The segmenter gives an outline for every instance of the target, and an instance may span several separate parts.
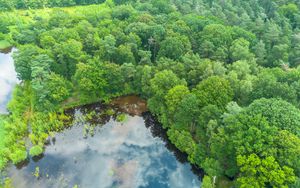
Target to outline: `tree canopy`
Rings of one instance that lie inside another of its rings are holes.
[[[17,164],[29,156],[36,156],[43,152],[44,141],[52,131],[58,131],[62,129],[66,120],[64,109],[69,107],[102,101],[108,101],[114,97],[132,94],[137,95],[147,100],[148,108],[167,131],[170,141],[181,151],[187,153],[189,162],[205,170],[206,175],[203,181],[203,187],[214,187],[216,176],[229,178],[238,187],[299,187],[300,177],[299,161],[300,117],[300,3],[296,0],[237,0],[233,1],[211,0],[155,0],[147,1],[125,0],[42,0],[0,0],[0,42],[10,43],[18,48],[13,55],[16,70],[20,83],[16,88],[8,108],[10,115],[0,119],[0,136],[4,138],[0,142],[0,170],[10,161]],[[31,149],[25,148],[25,141],[28,136],[33,145]]]

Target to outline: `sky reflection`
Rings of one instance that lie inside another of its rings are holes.
[[[77,184],[79,187],[96,188],[110,188],[114,187],[123,188],[127,188],[150,187],[148,188],[183,187],[190,188],[199,187],[200,183],[197,176],[192,173],[190,165],[178,162],[173,154],[165,147],[165,143],[158,137],[152,137],[151,131],[145,127],[144,118],[137,116],[131,117],[124,123],[119,123],[111,119],[110,121],[101,127],[96,128],[94,137],[83,138],[83,126],[79,124],[61,133],[56,136],[56,144],[47,147],[44,158],[37,162],[30,161],[29,165],[18,171],[15,167],[11,168],[10,173],[16,187],[46,188],[51,187],[72,187]],[[37,166],[40,168],[41,176],[38,181],[32,174]]]
[[[11,96],[12,91],[14,87],[17,82],[17,77],[14,66],[13,60],[11,56],[12,54],[12,52],[7,54],[1,53],[0,54],[0,114],[8,112],[6,110],[6,105],[9,100]]]

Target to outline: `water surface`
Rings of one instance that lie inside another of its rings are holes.
[[[12,55],[13,51],[15,51],[14,48],[13,50],[5,52],[0,53],[0,114],[7,113],[6,106],[11,97],[12,91],[14,87],[18,80],[17,79],[17,74],[16,74],[13,60]]]
[[[24,167],[20,169],[13,166],[9,168],[9,174],[12,178],[15,187],[22,188],[44,188],[53,187],[58,188],[69,187],[71,188],[75,186],[87,188],[110,188],[114,187],[123,188],[142,188],[146,187],[153,188],[183,188],[199,188],[200,185],[199,176],[194,173],[190,164],[186,162],[186,156],[175,149],[170,143],[166,141],[165,133],[149,113],[140,113],[140,109],[144,109],[135,105],[136,109],[132,111],[132,107],[133,103],[127,101],[126,104],[131,110],[132,114],[127,116],[125,122],[117,122],[114,116],[110,116],[106,115],[102,116],[100,121],[93,121],[98,123],[94,130],[95,134],[86,138],[84,125],[89,125],[91,123],[81,120],[82,114],[86,112],[85,106],[74,111],[77,120],[72,127],[56,135],[55,140],[52,140],[47,147],[43,158],[36,160],[30,159],[30,162]],[[95,104],[91,108],[96,110],[96,114],[101,114],[103,106]],[[33,175],[37,167],[39,168],[39,176],[38,178]]]

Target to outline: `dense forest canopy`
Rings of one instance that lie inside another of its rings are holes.
[[[227,177],[234,181],[235,187],[300,187],[300,47],[300,0],[152,0],[148,1],[126,0],[108,0],[104,2],[95,0],[0,0],[0,10],[7,10],[0,13],[0,40],[7,41],[19,48],[14,55],[16,70],[21,83],[15,90],[13,98],[8,107],[11,113],[10,117],[1,117],[0,136],[4,135],[4,140],[0,142],[0,168],[4,167],[8,161],[18,163],[27,157],[24,139],[27,135],[35,146],[30,149],[30,155],[37,155],[43,152],[44,141],[51,132],[61,130],[68,118],[63,113],[63,108],[102,100],[107,101],[113,97],[130,94],[136,94],[148,100],[149,109],[168,131],[169,139],[182,151],[188,153],[189,161],[203,169],[208,176],[204,178],[203,187],[211,187],[215,177]],[[57,6],[75,6],[66,8],[46,8]],[[94,3],[102,3],[101,5],[77,6]],[[28,132],[29,121],[31,128]]]

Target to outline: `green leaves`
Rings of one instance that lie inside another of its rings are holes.
[[[288,187],[288,184],[295,182],[295,177],[294,173],[292,169],[286,166],[281,167],[271,155],[265,158],[259,158],[256,154],[252,154],[248,156],[240,156],[242,155],[237,156],[237,163],[239,167],[240,165],[240,169],[242,176],[237,179],[237,181],[241,188],[250,186],[255,187],[265,187],[270,184],[272,187]]]
[[[34,146],[30,149],[29,154],[33,157],[40,155],[43,153],[43,148],[41,146],[37,145],[35,146]]]
[[[199,101],[201,106],[203,107],[207,105],[212,104],[217,106],[222,109],[224,109],[227,104],[227,103],[231,101],[233,97],[233,91],[229,83],[226,79],[219,77],[213,76],[199,83],[194,90],[194,92],[198,98]]]
[[[105,95],[104,90],[108,83],[107,82],[103,75],[104,75],[104,71],[101,68],[100,63],[92,62],[88,64],[79,63],[77,66],[76,74],[75,74],[74,78],[78,85],[84,97],[91,98],[89,97],[96,98],[105,98]]]
[[[279,99],[267,99],[261,98],[263,99],[255,100],[246,110],[249,115],[254,116],[260,114],[268,121],[271,126],[274,126],[275,129],[283,130],[287,130],[292,133],[298,136],[300,135],[300,126],[299,128],[300,120],[300,113],[299,109],[298,109],[291,104],[283,100]]]
[[[167,95],[165,97],[167,107],[170,114],[174,114],[178,109],[178,106],[183,98],[190,93],[188,88],[186,86],[182,85],[177,85],[168,91]]]
[[[175,36],[171,36],[166,38],[160,45],[161,45],[161,47],[158,54],[158,57],[165,57],[170,58],[176,60],[178,59],[186,53],[191,49],[191,45],[188,38],[186,36],[176,35]]]
[[[11,154],[10,152],[10,158],[14,164],[17,164],[23,161],[27,158],[27,153],[25,149],[26,148],[19,147],[17,148],[15,148],[12,152]]]
[[[190,133],[186,131],[179,131],[173,128],[170,128],[167,133],[169,138],[174,145],[181,151],[187,153],[189,158],[188,158],[191,163],[195,163],[195,151],[197,146],[196,145]]]

